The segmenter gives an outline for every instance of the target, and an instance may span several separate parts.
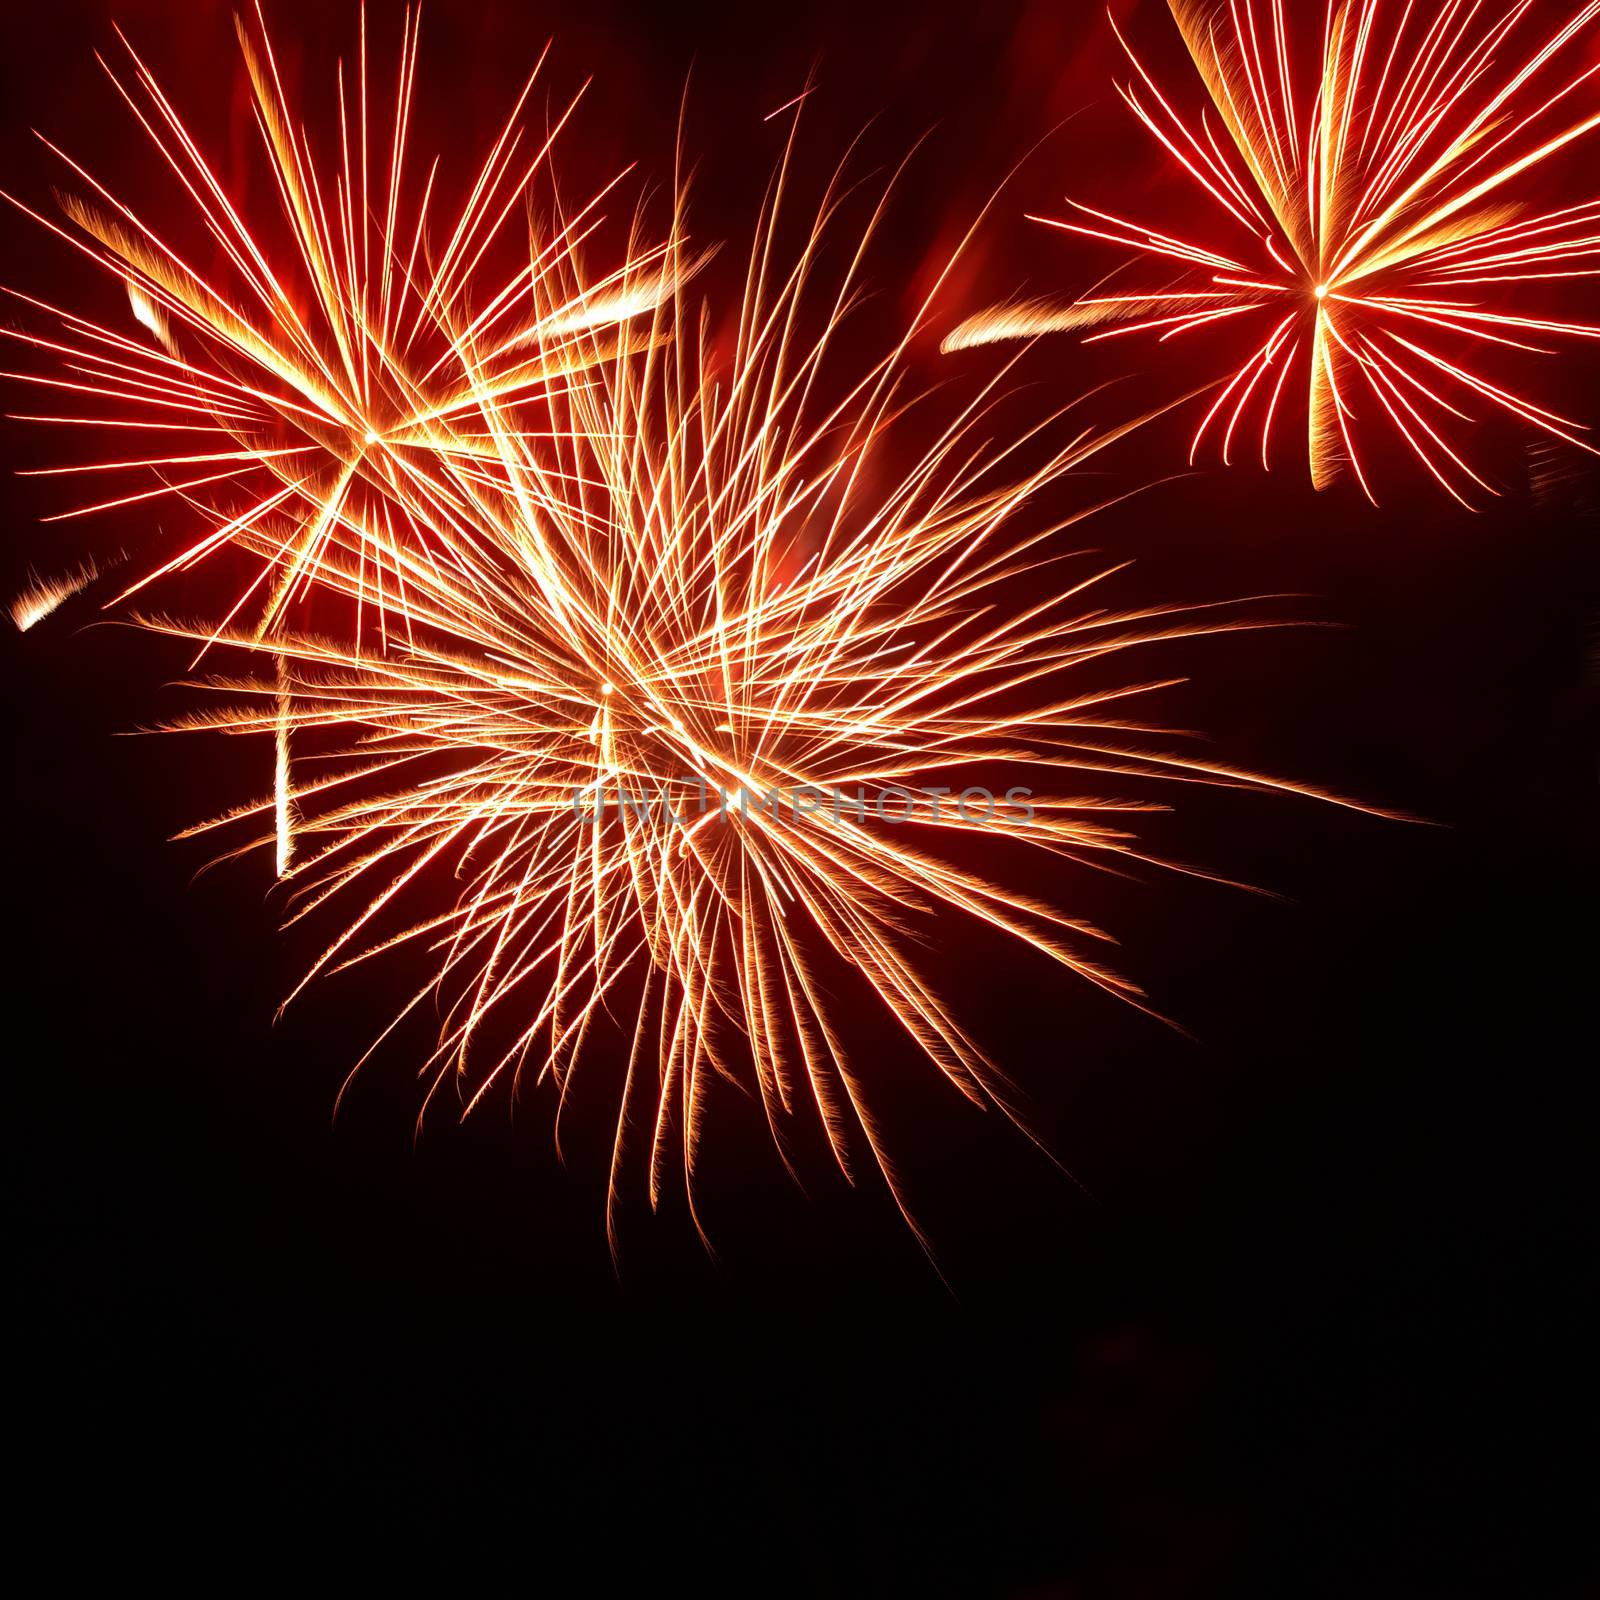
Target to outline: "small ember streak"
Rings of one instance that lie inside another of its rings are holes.
[[[679,290],[716,254],[714,248],[705,251],[694,262],[685,262],[676,277],[665,269],[634,274],[628,282],[615,290],[593,293],[574,302],[571,306],[538,325],[529,338],[546,339],[614,326],[646,315],[655,309],[668,293]]]
[[[136,320],[146,327],[170,353],[173,347],[168,318],[136,281],[129,279],[126,285],[129,301]]]
[[[12,601],[9,610],[11,618],[19,631],[26,632],[47,617],[66,601],[82,591],[101,574],[92,560],[66,574],[50,579],[36,579]]]
[[[942,353],[1061,331],[1082,329],[1111,319],[1118,314],[1111,306],[1086,301],[1064,304],[1042,299],[1019,299],[990,308],[963,321],[944,338],[939,347]]]

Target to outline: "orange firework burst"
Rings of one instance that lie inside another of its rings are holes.
[[[849,995],[875,999],[960,1094],[1026,1124],[1015,1092],[957,1020],[917,955],[957,919],[1011,939],[1135,1005],[1140,992],[1091,953],[1105,935],[1027,891],[960,864],[960,842],[986,832],[1000,849],[1094,866],[1147,860],[1123,822],[1150,804],[1062,790],[1086,774],[1293,789],[1165,749],[1126,707],[1162,683],[1091,684],[1087,664],[1146,645],[1249,625],[1206,609],[1107,610],[1082,599],[1104,570],[1048,583],[1049,599],[1018,608],[1013,580],[1043,565],[1048,528],[1017,529],[1018,512],[1106,442],[1085,432],[1046,449],[1041,428],[999,447],[979,436],[1001,395],[998,376],[945,421],[907,469],[890,459],[904,410],[905,340],[841,385],[835,359],[879,210],[837,273],[820,268],[836,187],[791,258],[780,239],[783,169],[758,227],[737,319],[724,340],[689,298],[681,203],[664,260],[669,287],[639,351],[617,353],[585,330],[587,383],[560,391],[546,433],[517,429],[492,395],[479,408],[504,497],[462,566],[370,538],[348,507],[330,519],[312,580],[349,598],[367,591],[373,558],[392,564],[386,592],[405,599],[385,653],[284,628],[269,643],[273,667],[258,678],[208,680],[248,699],[178,726],[273,736],[288,774],[275,797],[194,831],[264,821],[299,916],[346,914],[304,981],[404,947],[429,951],[427,974],[382,1037],[424,1006],[442,1015],[425,1106],[449,1092],[468,1111],[503,1080],[549,1080],[564,1100],[575,1069],[617,1015],[631,1038],[615,1129],[609,1224],[631,1146],[644,1155],[652,1203],[673,1164],[689,1189],[713,1104],[727,1082],[758,1097],[784,1161],[808,1121],[846,1173],[865,1155],[912,1218],[846,1024]],[[264,648],[253,631],[153,621],[160,630],[248,652]],[[260,525],[251,536],[279,569],[292,558]]]
[[[1064,306],[1035,301],[998,307],[972,318],[946,340],[946,348],[1110,323],[1089,341],[1152,332],[1163,342],[1219,324],[1245,333],[1247,355],[1223,377],[1194,434],[1191,461],[1211,437],[1228,464],[1241,426],[1259,426],[1261,462],[1269,462],[1274,420],[1293,372],[1309,387],[1308,442],[1312,482],[1322,489],[1349,465],[1369,498],[1374,497],[1358,445],[1358,421],[1384,417],[1423,467],[1463,505],[1473,489],[1496,492],[1462,452],[1463,406],[1488,405],[1593,453],[1586,427],[1490,380],[1474,357],[1491,348],[1549,353],[1549,339],[1600,337],[1600,326],[1501,310],[1508,286],[1595,277],[1600,200],[1544,210],[1517,199],[1516,182],[1599,125],[1593,86],[1600,65],[1571,64],[1575,48],[1600,13],[1600,0],[1590,0],[1553,31],[1533,34],[1532,3],[1419,5],[1409,0],[1328,0],[1316,52],[1315,84],[1304,86],[1284,0],[1169,0],[1212,105],[1186,119],[1121,37],[1137,76],[1119,91],[1134,113],[1215,207],[1220,232],[1193,239],[1072,201],[1074,220],[1031,219],[1188,269],[1182,280],[1120,294],[1096,294]]]
[[[521,224],[576,98],[533,140],[520,122],[544,62],[541,57],[461,205],[444,197],[436,158],[418,182],[410,139],[419,29],[406,12],[391,90],[370,90],[364,13],[352,86],[339,67],[333,157],[322,162],[288,95],[258,7],[255,29],[238,28],[262,144],[282,216],[256,226],[131,45],[127,78],[105,68],[130,113],[183,192],[198,232],[185,248],[53,145],[80,192],[60,197],[75,233],[14,202],[125,283],[132,324],[111,328],[11,290],[13,297],[60,320],[56,337],[4,329],[8,336],[60,358],[62,374],[9,374],[69,398],[76,411],[27,419],[157,442],[156,447],[47,471],[107,478],[156,472],[160,484],[94,498],[65,517],[171,496],[205,500],[209,531],[140,575],[128,593],[226,546],[253,546],[269,556],[229,616],[257,602],[256,627],[264,637],[276,627],[339,524],[363,529],[370,584],[355,595],[384,624],[393,607],[381,586],[403,569],[377,553],[409,544],[460,564],[500,487],[491,478],[498,451],[478,422],[484,405],[542,402],[608,350],[583,334],[620,329],[660,292],[644,251],[558,305],[546,285],[577,281],[570,260],[600,222],[599,205],[614,183],[522,247],[505,224]]]

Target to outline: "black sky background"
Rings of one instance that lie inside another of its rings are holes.
[[[932,1274],[880,1193],[820,1181],[801,1197],[736,1116],[705,1180],[709,1260],[678,1202],[627,1220],[620,1277],[600,1226],[604,1169],[580,1134],[563,1169],[541,1096],[412,1138],[416,1094],[402,1061],[360,1080],[335,1126],[332,1098],[387,997],[383,983],[326,986],[272,1024],[306,947],[279,938],[264,870],[162,840],[258,789],[260,751],[122,734],[190,705],[166,646],[72,609],[5,645],[15,734],[9,1164],[16,1179],[12,1449],[22,1533],[58,1570],[244,1575],[280,1561],[366,1580],[439,1561],[462,1588],[504,1555],[527,1584],[785,1594],[1580,1596],[1594,1580],[1592,1286],[1596,479],[1575,461],[1553,494],[1532,493],[1523,439],[1494,426],[1480,442],[1508,494],[1478,517],[1394,475],[1376,512],[1348,486],[1314,498],[1286,449],[1281,472],[1207,472],[1162,485],[1086,526],[1082,542],[1139,560],[1116,592],[1126,602],[1288,593],[1272,614],[1328,624],[1185,646],[1171,720],[1208,731],[1219,756],[1429,818],[1409,826],[1306,803],[1193,791],[1149,835],[1163,849],[1286,896],[1279,902],[1179,880],[1077,885],[1130,969],[1197,1041],[982,951],[944,953],[963,1014],[1030,1093],[1079,1190],[1001,1128],[908,1084],[898,1148],[952,1288]],[[951,319],[1010,291],[1079,292],[1111,261],[1021,220],[1075,194],[1167,196],[1108,86],[1114,46],[1098,6],[518,6],[437,2],[426,12],[421,81],[428,134],[475,150],[549,34],[558,85],[597,75],[578,127],[596,172],[636,156],[664,183],[686,76],[698,212],[710,236],[737,239],[780,146],[767,113],[816,77],[800,160],[816,182],[867,120],[867,169],[921,137],[872,270],[892,319],[1013,162],[1064,120],[995,209],[950,293]],[[65,0],[5,13],[3,185],[40,204],[54,176],[30,126],[119,175],[144,161],[93,58],[117,17],[200,127],[226,145],[237,72],[226,7]],[[136,548],[141,517],[42,527],[61,485],[6,477],[12,588],[91,549]],[[28,223],[7,221],[3,281],[86,305],[109,291]],[[353,12],[301,2],[270,9],[275,39],[306,38],[307,91],[320,98]],[[1108,490],[1144,483],[1183,458],[1184,419],[1156,424],[1106,465]],[[1042,408],[1111,373],[1062,340],[1027,359]],[[1538,373],[1552,404],[1594,409],[1594,363],[1567,356]],[[8,423],[0,451],[9,469],[58,462],[60,441]],[[1172,42],[1162,6],[1117,6],[1157,57]],[[983,372],[984,353],[946,363],[919,352],[928,379]],[[1139,408],[1139,378],[1100,401],[1107,421]],[[375,41],[399,10],[369,6]]]

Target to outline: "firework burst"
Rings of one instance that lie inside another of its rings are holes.
[[[381,588],[401,570],[391,553],[403,544],[459,564],[496,493],[497,448],[480,424],[482,406],[526,405],[515,426],[544,426],[538,407],[608,349],[587,335],[606,327],[614,344],[652,301],[651,252],[630,254],[615,273],[580,282],[573,259],[601,222],[600,205],[617,181],[564,214],[550,165],[556,140],[578,106],[574,98],[531,138],[522,120],[545,63],[541,56],[461,203],[447,200],[437,158],[425,164],[411,152],[419,28],[406,12],[390,86],[369,70],[364,12],[354,72],[338,69],[331,153],[319,151],[289,95],[258,5],[253,26],[238,26],[254,117],[279,214],[256,221],[126,39],[127,68],[105,70],[156,159],[181,189],[192,225],[187,243],[152,223],[64,151],[48,145],[70,172],[71,192],[59,195],[68,227],[12,202],[82,251],[126,286],[129,326],[106,326],[13,290],[11,298],[58,321],[52,336],[7,328],[6,335],[59,361],[56,372],[8,375],[69,402],[69,412],[27,419],[144,446],[45,472],[86,477],[97,486],[139,474],[145,482],[117,493],[97,492],[62,518],[175,497],[202,510],[208,532],[140,572],[127,594],[229,546],[267,553],[228,617],[247,615],[264,638],[281,624],[338,525],[364,529],[369,578],[354,599],[384,630],[398,599]],[[539,186],[556,222],[518,242]],[[575,289],[559,304],[546,289],[558,278]]]
[[[862,258],[881,211],[829,272],[820,267],[841,195],[836,185],[795,250],[783,246],[785,166],[763,211],[736,317],[724,333],[691,299],[681,200],[664,262],[671,291],[651,313],[643,350],[619,354],[585,331],[594,382],[561,390],[546,434],[516,429],[495,396],[481,405],[502,492],[467,564],[385,544],[393,593],[406,593],[404,641],[373,657],[355,644],[281,630],[261,676],[210,681],[246,698],[179,726],[267,736],[303,754],[275,797],[195,830],[257,825],[259,844],[275,851],[298,917],[344,916],[305,980],[405,948],[426,950],[426,975],[383,1036],[421,1009],[442,1016],[424,1103],[473,1108],[501,1082],[549,1081],[564,1102],[574,1073],[618,1017],[630,1042],[616,1119],[608,1224],[635,1152],[653,1204],[675,1166],[689,1195],[713,1105],[730,1084],[757,1098],[786,1164],[805,1126],[820,1131],[842,1171],[875,1164],[915,1230],[872,1092],[849,1047],[848,996],[873,997],[957,1092],[1026,1126],[1020,1100],[926,975],[918,949],[959,921],[988,928],[1135,1005],[1141,993],[1094,954],[1106,936],[1027,891],[962,865],[962,840],[1005,833],[1007,850],[1095,867],[1147,861],[1125,823],[1152,803],[1071,791],[1094,775],[1294,789],[1163,748],[1130,706],[1165,683],[1092,684],[1088,664],[1156,643],[1248,625],[1227,611],[1103,609],[1084,597],[1106,570],[1063,572],[1041,548],[1056,527],[1019,528],[1019,512],[1107,442],[1083,431],[1047,447],[1059,417],[1000,447],[981,435],[1002,399],[1002,373],[938,426],[934,444],[900,466],[907,342],[840,384],[836,352],[861,297]],[[315,559],[314,583],[351,598],[368,584],[369,537],[344,508]],[[153,622],[163,630],[249,652],[263,649],[252,631]],[[1042,567],[1047,600],[1016,604],[1016,580]],[[269,561],[288,560],[268,531],[251,534]],[[1000,772],[1017,777],[1003,800],[980,786]]]
[[[1348,467],[1373,499],[1359,434],[1372,422],[1386,423],[1425,470],[1456,500],[1496,491],[1470,459],[1462,435],[1474,409],[1501,410],[1556,438],[1592,451],[1586,427],[1491,379],[1482,359],[1493,352],[1553,353],[1553,341],[1600,338],[1600,325],[1505,310],[1506,295],[1522,286],[1594,278],[1600,249],[1600,200],[1544,209],[1528,202],[1518,183],[1597,127],[1594,65],[1578,55],[1600,11],[1592,0],[1551,31],[1540,31],[1531,0],[1509,5],[1328,0],[1315,39],[1291,26],[1284,0],[1171,0],[1171,9],[1211,102],[1197,117],[1184,115],[1119,33],[1135,76],[1118,90],[1137,118],[1197,188],[1217,227],[1197,236],[1179,224],[1160,229],[1072,200],[1069,219],[1031,219],[1117,246],[1184,275],[1146,288],[1090,295],[1069,305],[1032,301],[997,307],[968,320],[946,340],[946,349],[1057,330],[1095,328],[1085,343],[1147,333],[1162,344],[1214,326],[1239,339],[1243,354],[1220,380],[1192,437],[1191,463],[1210,445],[1230,464],[1242,432],[1255,432],[1265,467],[1286,394],[1306,394],[1310,477],[1322,489]]]

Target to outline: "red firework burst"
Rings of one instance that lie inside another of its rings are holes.
[[[1191,464],[1211,439],[1229,465],[1241,430],[1258,431],[1261,461],[1269,465],[1274,425],[1296,370],[1308,387],[1307,438],[1312,482],[1322,489],[1348,466],[1376,504],[1358,441],[1364,423],[1387,422],[1423,468],[1464,505],[1473,489],[1498,493],[1468,458],[1461,433],[1473,407],[1497,409],[1595,454],[1584,425],[1490,379],[1478,358],[1494,349],[1551,354],[1553,340],[1600,338],[1600,325],[1507,310],[1504,297],[1517,286],[1597,276],[1600,200],[1541,209],[1517,182],[1600,125],[1594,91],[1599,64],[1574,61],[1600,10],[1591,0],[1552,32],[1536,29],[1531,0],[1498,7],[1453,0],[1434,9],[1408,0],[1328,0],[1314,46],[1288,23],[1283,0],[1170,0],[1172,11],[1211,104],[1187,117],[1118,32],[1136,75],[1118,90],[1134,114],[1202,193],[1217,229],[1196,237],[1177,227],[1157,228],[1069,199],[1073,217],[1029,219],[1126,248],[1136,260],[1181,265],[1180,278],[1126,292],[1093,294],[1069,304],[1015,301],[972,317],[945,340],[946,350],[1060,329],[1100,328],[1084,342],[1151,333],[1160,344],[1220,324],[1239,336],[1243,353],[1221,377],[1193,436]]]

